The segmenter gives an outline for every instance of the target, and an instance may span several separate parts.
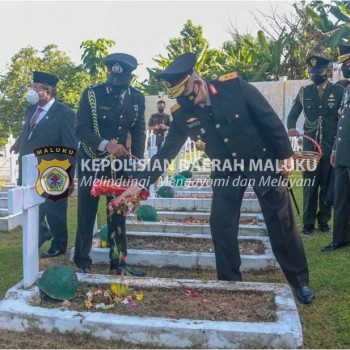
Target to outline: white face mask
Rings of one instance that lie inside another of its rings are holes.
[[[27,94],[26,99],[28,103],[29,101],[29,103],[34,105],[35,104],[39,102],[39,96],[37,92],[35,90],[31,89]]]

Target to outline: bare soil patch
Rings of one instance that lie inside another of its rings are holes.
[[[129,235],[128,238],[128,247],[134,249],[157,250],[185,251],[194,252],[214,252],[214,247],[211,239],[180,237],[158,236],[147,236],[149,237]],[[239,240],[239,248],[241,254],[252,255],[259,255],[264,254],[265,250],[263,243],[259,240]]]
[[[270,292],[260,292],[246,291],[242,292],[204,289],[195,289],[159,287],[149,288],[133,286],[132,290],[129,294],[132,299],[128,304],[118,303],[112,308],[103,310],[103,312],[114,313],[122,315],[145,317],[162,317],[176,319],[188,319],[217,321],[258,322],[273,322],[275,319],[275,311],[274,294]],[[108,285],[90,285],[81,283],[78,288],[78,296],[72,300],[67,309],[79,311],[87,311],[85,304],[88,292],[99,290],[105,291],[110,289]],[[61,306],[61,302],[45,297],[41,303],[41,307],[56,308]],[[106,303],[110,300],[103,296],[103,291],[98,300],[99,303]],[[143,299],[137,302],[134,295],[142,295]],[[95,310],[101,312],[101,309]]]

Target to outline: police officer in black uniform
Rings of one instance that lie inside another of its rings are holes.
[[[133,56],[122,53],[116,53],[108,56],[104,61],[108,68],[107,73],[107,82],[88,87],[82,95],[77,113],[75,132],[76,136],[80,142],[80,148],[78,202],[78,224],[76,237],[74,259],[75,263],[82,273],[90,273],[92,260],[89,255],[92,246],[93,230],[99,199],[91,196],[90,192],[93,179],[98,178],[111,179],[115,180],[127,175],[121,171],[114,171],[120,168],[114,160],[121,160],[129,155],[126,146],[128,131],[132,137],[131,150],[132,154],[138,158],[143,158],[145,143],[145,122],[144,118],[145,104],[145,98],[141,93],[130,85],[132,78],[132,72],[137,66],[137,61]],[[125,227],[125,216],[115,214],[110,215],[107,209],[107,220],[111,262],[110,269],[118,274],[124,273],[135,276],[144,276],[144,273],[131,270],[124,261],[127,254]],[[114,248],[123,253],[123,259],[115,259],[113,253]],[[122,228],[120,232],[116,232],[117,226]],[[112,198],[107,197],[108,203]]]
[[[331,156],[331,163],[334,168],[334,174],[335,178],[334,185],[334,210],[333,233],[333,241],[322,250],[325,251],[333,251],[346,246],[350,245],[350,219],[349,215],[350,209],[350,126],[350,91],[349,86],[345,90],[341,108],[341,112],[338,123],[336,138]],[[350,46],[347,44],[338,44],[338,62],[343,64],[341,68],[344,78],[350,79]]]
[[[163,146],[152,159],[150,169],[135,176],[140,180],[148,179],[152,184],[163,171],[152,168],[152,164],[168,161],[176,156],[189,135],[196,142],[197,148],[205,151],[215,164],[225,164],[224,168],[219,166],[212,170],[213,190],[210,224],[215,250],[218,280],[241,281],[240,267],[241,263],[237,238],[238,233],[241,204],[248,180],[252,184],[261,205],[274,253],[288,281],[296,290],[299,300],[303,303],[311,303],[315,295],[309,287],[309,276],[306,258],[300,236],[294,219],[290,200],[282,176],[288,174],[293,162],[293,154],[287,133],[279,118],[266,100],[257,89],[240,78],[237,72],[225,74],[216,80],[204,81],[194,69],[197,57],[191,53],[186,53],[173,60],[175,61],[157,76],[164,81],[170,98],[177,98],[177,104],[171,108],[173,119],[168,135]],[[282,159],[287,167],[279,174],[271,167],[265,167],[269,160],[275,163]],[[138,186],[130,187],[120,198],[125,198],[140,192],[141,180]],[[251,167],[250,161],[259,162],[263,165],[257,168]]]
[[[308,179],[303,189],[303,233],[308,234],[312,233],[314,229],[316,218],[321,232],[329,232],[330,228],[328,224],[331,218],[331,207],[326,205],[324,199],[327,182],[330,177],[330,173],[332,168],[330,164],[330,157],[336,134],[338,118],[338,110],[340,106],[344,89],[341,86],[332,84],[328,79],[327,75],[331,73],[331,68],[329,65],[331,60],[320,56],[312,55],[306,61],[311,79],[314,83],[301,88],[295,100],[287,119],[288,134],[291,136],[297,136],[299,135],[296,129],[296,123],[302,111],[304,111],[304,134],[309,136],[315,140],[320,144],[322,151],[322,157],[317,167],[314,171],[303,171],[303,178]],[[303,139],[303,149],[307,151],[315,151],[315,145],[305,138]]]

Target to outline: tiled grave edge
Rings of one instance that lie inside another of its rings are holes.
[[[271,292],[275,293],[276,314],[277,318],[276,322],[230,322],[182,319],[178,320],[166,318],[152,317],[118,316],[114,314],[95,312],[81,312],[57,309],[50,309],[31,306],[29,302],[39,295],[38,287],[33,287],[27,290],[22,289],[20,283],[10,289],[7,293],[4,300],[0,302],[0,328],[9,330],[22,331],[39,330],[47,332],[57,331],[62,333],[69,332],[88,332],[97,337],[110,340],[122,340],[133,343],[150,343],[155,346],[161,347],[224,348],[298,348],[302,346],[302,330],[295,302],[290,287],[286,285],[248,282],[200,281],[190,280],[158,279],[130,279],[126,278],[125,283],[137,286],[156,286],[178,287],[191,289],[196,288],[222,289],[236,291],[254,291]],[[109,284],[120,280],[114,276],[92,275],[85,275],[77,274],[80,282],[99,284]]]

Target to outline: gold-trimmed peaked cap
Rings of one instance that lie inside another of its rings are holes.
[[[332,59],[315,55],[311,55],[306,59],[306,63],[308,66],[308,70],[310,74],[316,74],[320,73],[326,69],[327,69]]]
[[[168,97],[173,99],[179,96],[184,92],[187,82],[190,78],[194,70],[197,59],[194,53],[187,52],[178,57],[166,68],[160,73],[156,74],[156,78],[161,81],[162,81],[167,91]]]
[[[342,43],[340,43],[337,45],[338,63],[341,63],[350,58],[350,45]]]

